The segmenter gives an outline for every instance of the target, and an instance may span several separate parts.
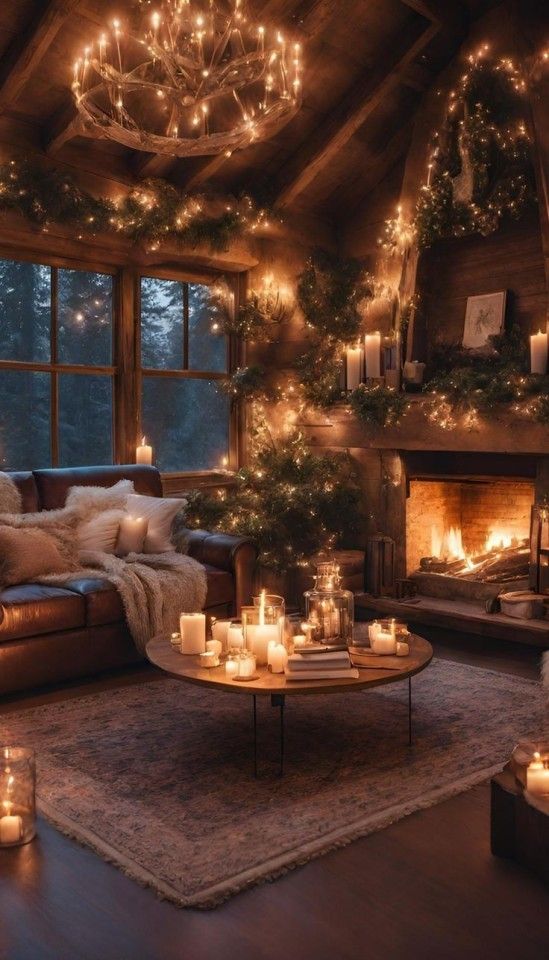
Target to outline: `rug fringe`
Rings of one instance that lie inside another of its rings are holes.
[[[438,788],[405,804],[396,805],[375,816],[370,815],[299,848],[286,851],[273,859],[266,873],[264,868],[245,871],[228,880],[210,887],[191,897],[183,897],[170,885],[163,882],[95,834],[66,816],[59,813],[46,802],[38,800],[37,805],[41,814],[64,835],[91,849],[109,863],[119,868],[124,874],[144,887],[152,888],[160,899],[165,899],[182,908],[213,909],[238,893],[264,882],[273,882],[293,870],[319,857],[348,845],[356,840],[383,829],[415,812],[437,805],[491,778],[503,769],[504,764],[500,763],[489,768],[485,768],[444,787]]]

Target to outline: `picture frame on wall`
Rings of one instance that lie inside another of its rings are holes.
[[[468,297],[467,302],[463,338],[463,347],[468,349],[481,351],[490,347],[490,337],[499,335],[503,332],[507,297],[507,290],[494,293],[485,294]]]

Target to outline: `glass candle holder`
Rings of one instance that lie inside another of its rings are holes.
[[[240,680],[248,680],[253,679],[256,675],[256,663],[257,663],[255,655],[247,651],[245,651],[234,658],[237,665],[236,673],[233,679]]]
[[[245,646],[248,651],[255,655],[258,665],[267,666],[269,641],[283,642],[284,630],[284,602],[282,598],[278,598],[282,603],[267,602],[264,594],[265,602],[243,607],[241,611]],[[273,596],[270,601],[274,601]]]
[[[0,847],[14,846],[26,843],[33,839],[36,833],[35,818],[35,782],[36,778],[34,752],[28,748],[3,746],[1,750],[0,765]]]
[[[342,588],[338,565],[330,562],[318,563],[314,589],[305,591],[306,623],[312,642],[333,643],[344,643],[351,645],[353,641],[354,611],[354,597],[352,592]]]

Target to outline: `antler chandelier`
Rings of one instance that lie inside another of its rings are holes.
[[[273,135],[295,112],[301,101],[301,66],[300,45],[286,40],[280,32],[252,23],[239,0],[218,4],[212,0],[157,0],[140,0],[128,23],[115,18],[107,29],[74,64],[73,95],[86,130],[101,138],[113,139],[133,149],[181,157],[226,154]]]

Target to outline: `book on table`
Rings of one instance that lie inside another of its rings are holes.
[[[335,679],[358,678],[359,674],[357,669],[352,666],[348,651],[340,651],[312,653],[305,655],[296,652],[290,656],[284,673],[288,679],[302,680],[311,679]]]

